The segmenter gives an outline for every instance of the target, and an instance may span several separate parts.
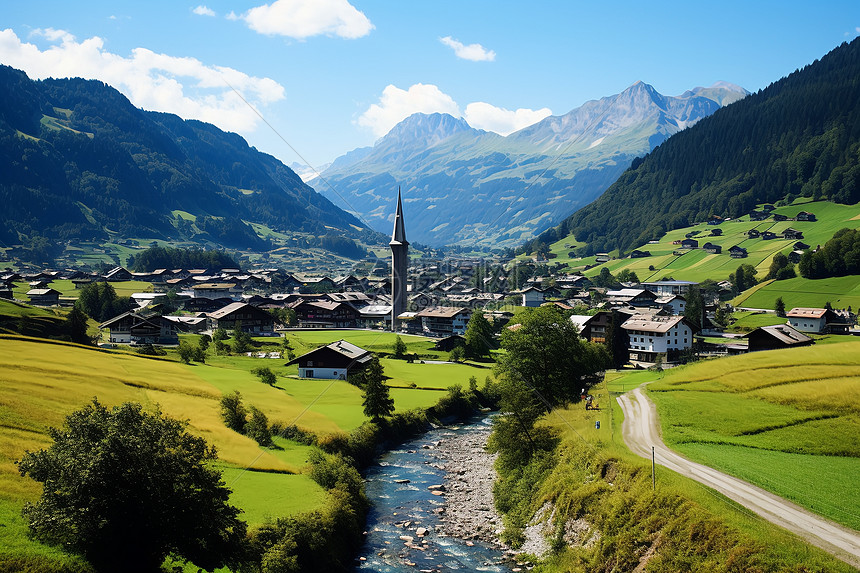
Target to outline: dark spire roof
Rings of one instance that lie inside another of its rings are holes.
[[[409,244],[406,238],[404,221],[402,209],[402,203],[401,199],[400,188],[398,188],[398,194],[396,211],[393,234],[390,245],[407,245]]]

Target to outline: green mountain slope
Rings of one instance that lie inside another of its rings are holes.
[[[643,159],[634,161],[630,168],[598,199],[521,249],[531,253],[539,243],[551,243],[573,234],[585,254],[616,249],[626,251],[664,235],[668,231],[701,222],[713,215],[736,218],[751,211],[758,203],[789,203],[799,196],[851,204],[860,200],[860,38],[848,44],[843,44],[819,60],[728,107],[722,108],[696,125],[671,137]]]
[[[78,79],[30,80],[23,72],[0,65],[0,204],[0,243],[13,244],[44,236],[50,241],[75,241],[130,237],[180,240],[251,250],[265,250],[268,245],[249,223],[261,224],[274,231],[306,232],[321,235],[332,232],[355,238],[375,235],[357,220],[305,185],[298,176],[274,157],[256,151],[239,136],[198,121],[185,121],[174,115],[137,110],[121,93],[101,82]],[[194,224],[184,223],[174,215],[177,210],[194,216]]]

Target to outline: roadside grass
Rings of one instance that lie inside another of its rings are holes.
[[[797,537],[757,516],[745,508],[695,481],[658,466],[656,470],[656,492],[651,491],[651,462],[630,452],[624,443],[621,428],[624,417],[614,397],[642,383],[660,379],[665,373],[632,370],[607,373],[604,383],[589,390],[602,409],[586,411],[581,403],[554,410],[543,422],[556,428],[561,435],[560,460],[540,489],[534,509],[549,501],[591,521],[604,513],[620,511],[622,515],[639,515],[625,519],[647,521],[664,520],[670,523],[669,531],[682,536],[702,536],[701,542],[709,545],[708,553],[720,550],[711,544],[743,545],[768,570],[848,572],[854,568],[809,545],[798,541]],[[571,549],[552,556],[540,571],[589,570],[588,554],[582,549]],[[847,458],[828,458],[835,463],[822,468],[830,474],[822,487],[836,491],[854,466],[840,466]],[[756,450],[735,446],[694,445],[703,448],[753,451],[752,458],[738,463],[751,467],[763,465],[755,457]],[[822,457],[793,455],[805,463],[810,477],[814,477],[815,462]],[[659,543],[653,566],[662,572]],[[791,476],[792,467],[780,467],[779,476]],[[701,566],[718,567],[726,563],[707,563],[693,560]],[[598,460],[597,469],[588,470],[588,460]],[[724,526],[729,528],[723,539],[715,534]],[[600,421],[601,429],[595,429],[595,421]],[[642,509],[648,499],[656,500]],[[777,452],[766,454],[787,455]]]
[[[392,354],[397,334],[385,331],[363,330],[293,330],[286,333],[291,342],[297,356],[312,349],[329,344],[341,339],[371,351],[378,353]],[[416,353],[422,358],[437,360],[447,360],[447,353],[433,350],[434,340],[422,336],[399,334],[400,337],[406,345],[408,353]]]
[[[153,292],[153,287],[151,283],[142,281],[123,281],[119,282],[110,282],[119,297],[127,297],[134,293],[141,292]],[[48,287],[59,291],[61,297],[74,298],[78,297],[80,290],[75,288],[71,280],[65,279],[60,280],[54,280],[49,283]],[[13,290],[14,297],[20,300],[27,300],[26,294],[30,289],[29,285],[23,282],[15,283]]]
[[[860,364],[856,342],[838,342],[796,349],[762,352],[696,363],[667,371],[662,379],[648,386],[649,394],[657,406],[666,443],[690,458],[740,477],[849,527],[860,528],[860,483],[852,477],[860,474]]]

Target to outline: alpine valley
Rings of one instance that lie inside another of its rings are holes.
[[[564,214],[574,212],[600,196],[636,158],[649,152],[672,135],[749,94],[745,89],[721,81],[708,88],[695,88],[675,97],[661,95],[651,85],[638,81],[619,94],[586,103],[564,115],[551,117],[506,136],[471,128],[465,120],[445,114],[415,114],[402,121],[372,147],[357,149],[335,160],[318,178],[310,179],[309,184],[340,207],[359,216],[377,230],[388,231],[393,210],[393,189],[400,185],[410,215],[410,232],[413,239],[429,245],[458,244],[492,246],[514,246],[559,222]]]

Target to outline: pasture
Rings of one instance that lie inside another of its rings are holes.
[[[854,529],[860,528],[860,482],[852,477],[860,475],[860,363],[855,342],[849,341],[794,349],[762,352],[697,363],[667,371],[661,379],[648,386],[649,394],[657,406],[666,443],[690,458],[738,476]]]
[[[754,308],[773,308],[777,298],[782,297],[787,310],[796,307],[804,307],[823,308],[828,301],[835,308],[860,308],[860,278],[855,275],[812,280],[799,277],[780,281],[773,281],[754,290],[746,291],[732,301],[735,306]]]
[[[615,259],[587,270],[586,276],[596,275],[605,267],[615,274],[624,269],[634,270],[641,281],[659,280],[666,275],[676,279],[700,282],[706,279],[723,280],[741,264],[750,264],[757,268],[759,279],[766,275],[773,257],[778,252],[789,253],[795,241],[780,238],[769,240],[751,239],[745,234],[751,229],[772,231],[778,235],[789,227],[803,232],[803,241],[813,247],[825,244],[839,228],[860,228],[860,205],[843,205],[822,201],[811,202],[808,198],[800,198],[791,205],[777,207],[774,212],[793,218],[801,210],[813,212],[818,220],[813,222],[795,221],[750,221],[748,215],[713,226],[703,223],[670,231],[661,237],[654,237],[654,243],[636,246],[638,250],[651,252],[650,257]],[[550,252],[556,256],[549,262],[565,264],[570,270],[582,269],[587,265],[595,265],[595,256],[579,258],[568,256],[579,245],[571,235],[550,245]],[[722,246],[722,254],[709,254],[700,249],[687,250],[671,243],[681,240],[690,232],[701,246],[707,241]],[[732,259],[727,250],[735,244],[748,249],[748,257],[744,259]],[[712,236],[713,229],[721,229],[721,236]],[[770,300],[768,305],[755,308],[773,308]]]

